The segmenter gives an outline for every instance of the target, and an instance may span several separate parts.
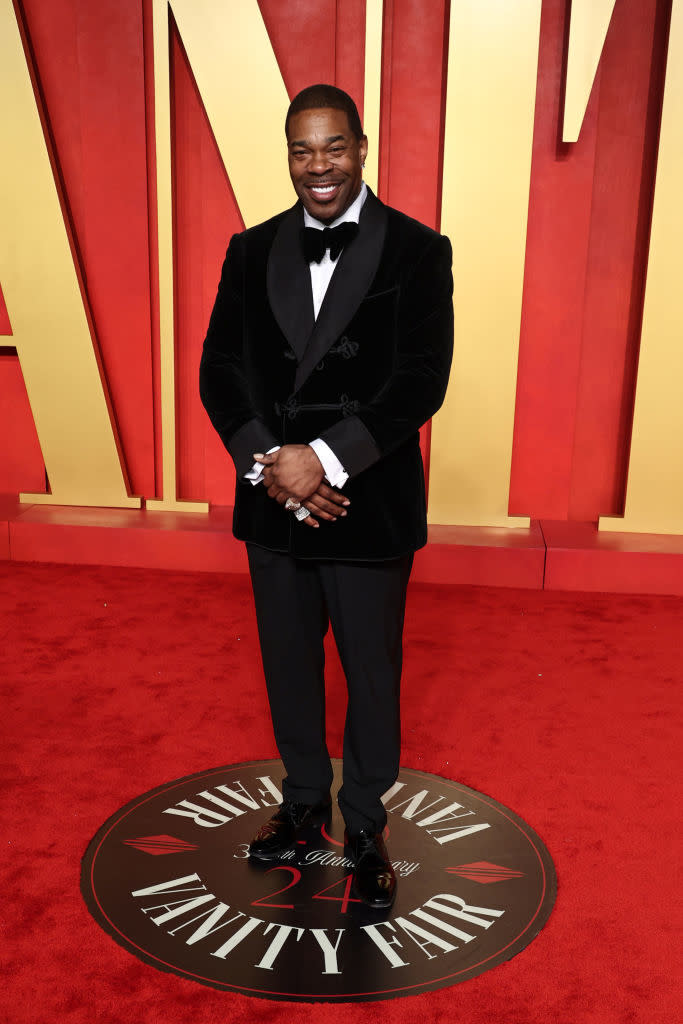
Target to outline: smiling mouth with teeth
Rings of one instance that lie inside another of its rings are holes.
[[[322,185],[310,185],[309,188],[312,192],[321,194],[325,195],[330,193],[336,189],[338,185],[334,183],[330,184]]]

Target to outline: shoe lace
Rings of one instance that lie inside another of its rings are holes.
[[[303,803],[291,801],[285,801],[281,804],[278,816],[283,820],[287,820],[295,826],[299,826],[305,818],[310,812],[310,805]]]
[[[383,858],[381,837],[378,841],[377,835],[373,832],[361,830],[354,838],[354,842],[356,857],[358,861],[367,854],[372,854],[379,858]]]

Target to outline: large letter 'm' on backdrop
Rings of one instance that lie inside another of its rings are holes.
[[[140,507],[140,499],[128,495],[87,314],[15,14],[11,0],[0,0],[0,101],[2,105],[3,155],[0,165],[0,276],[17,349],[52,493],[23,495],[21,500],[69,505]]]

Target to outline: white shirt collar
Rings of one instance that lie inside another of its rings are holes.
[[[364,181],[362,182],[359,194],[348,208],[342,215],[329,224],[324,223],[311,216],[304,207],[304,226],[322,230],[326,227],[333,228],[344,222],[359,222],[360,213],[367,196],[367,187]]]

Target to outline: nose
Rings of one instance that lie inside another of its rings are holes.
[[[310,160],[308,170],[312,173],[321,175],[327,172],[332,165],[328,156],[324,150],[312,152]]]

